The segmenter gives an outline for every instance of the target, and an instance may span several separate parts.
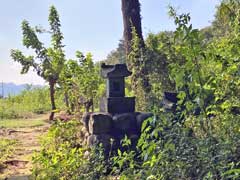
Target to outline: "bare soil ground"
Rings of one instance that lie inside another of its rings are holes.
[[[39,138],[46,133],[48,129],[51,125],[46,121],[45,123],[40,126],[36,127],[32,127],[10,128],[1,128],[0,131],[0,138],[4,138],[9,139],[16,140],[17,142],[16,146],[14,147],[14,151],[10,157],[4,162],[5,166],[5,168],[0,171],[0,179],[28,179],[27,177],[31,175],[32,162],[31,162],[34,152],[39,151],[40,147]],[[41,117],[41,119],[47,119],[46,115]],[[39,117],[36,118],[39,119]]]

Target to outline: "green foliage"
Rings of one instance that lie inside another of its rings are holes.
[[[234,31],[234,28],[232,28],[235,22],[234,22],[237,18],[237,16],[239,16],[240,1],[238,0],[223,0],[218,7],[215,15],[215,19],[213,22],[213,32],[214,36],[220,37],[228,35],[233,31]]]
[[[98,97],[103,95],[102,80],[99,76],[99,67],[93,63],[92,55],[89,53],[85,56],[80,52],[78,50],[76,54],[77,60],[66,60],[63,49],[64,45],[62,44],[63,36],[60,29],[61,25],[58,13],[55,7],[51,5],[48,19],[50,27],[49,32],[39,27],[34,28],[30,26],[28,21],[24,20],[22,23],[23,41],[23,45],[28,48],[31,48],[35,52],[35,56],[26,56],[19,50],[11,50],[11,56],[14,61],[18,62],[22,65],[22,69],[21,73],[27,73],[32,68],[40,76],[48,82],[50,87],[49,89],[50,93],[51,111],[50,119],[52,120],[55,112],[56,112],[55,91],[60,95],[57,91],[61,91],[61,96],[64,97],[68,112],[79,112],[84,105],[86,111],[89,111],[91,106],[94,110],[94,105],[98,106]],[[39,40],[38,35],[46,32],[51,34],[51,47],[46,48],[43,43]]]
[[[110,157],[104,160],[101,150],[91,151],[89,158],[84,158],[85,149],[75,134],[79,130],[73,122],[58,124],[50,131],[51,135],[37,159],[39,177],[43,177],[47,174],[53,174],[53,178],[74,179],[89,178],[96,179],[116,177],[122,179],[207,179],[240,179],[240,159],[240,100],[240,51],[239,10],[238,1],[224,1],[234,16],[227,16],[226,24],[228,28],[227,33],[221,36],[212,34],[208,36],[204,32],[194,28],[190,23],[190,14],[184,14],[178,15],[174,9],[170,8],[169,14],[174,20],[177,27],[175,31],[148,35],[145,49],[139,47],[139,39],[134,36],[132,51],[128,60],[129,66],[133,72],[133,91],[138,98],[138,109],[151,109],[155,114],[154,118],[149,119],[143,123],[141,136],[135,149],[131,151],[131,141],[126,138],[123,142],[124,150],[119,150]],[[69,64],[66,75],[71,74],[68,78],[72,89],[75,77],[83,86],[78,91],[92,96],[91,92],[83,90],[95,81],[87,81],[83,78],[89,78],[88,73],[79,77],[77,72],[86,73],[92,66],[92,62],[78,52],[79,62],[73,61]],[[165,112],[160,105],[161,93],[166,90],[179,92],[176,112]],[[131,84],[128,79],[127,87]],[[69,166],[69,161],[74,163]]]
[[[47,48],[44,47],[42,42],[38,38],[37,33],[44,33],[30,26],[28,21],[24,20],[22,23],[23,41],[23,45],[34,50],[36,56],[24,56],[20,50],[11,50],[11,56],[13,60],[19,62],[22,66],[22,74],[27,73],[30,67],[31,67],[36,71],[38,75],[42,77],[49,82],[52,79],[57,80],[65,61],[63,52],[62,47],[63,47],[62,43],[63,37],[60,31],[60,26],[59,16],[54,6],[50,7],[49,21],[52,38],[52,43],[53,47]]]
[[[4,139],[0,139],[0,172],[1,170],[4,166],[4,161],[14,153],[14,146],[17,142],[16,140]]]
[[[77,60],[71,60],[67,61],[63,70],[61,74],[60,79],[61,80],[60,84],[63,90],[68,99],[71,103],[71,107],[67,107],[73,112],[75,111],[79,112],[80,111],[82,106],[84,106],[86,111],[89,111],[89,108],[94,105],[93,102],[97,106],[98,99],[103,95],[103,89],[102,87],[103,81],[100,76],[100,71],[99,66],[95,65],[94,65],[92,57],[92,56],[89,52],[85,57],[81,52],[77,51],[76,54]]]
[[[129,56],[128,62],[128,66],[133,73],[131,78],[132,88],[137,98],[137,109],[144,111],[152,109],[155,104],[159,104],[162,98],[162,91],[175,91],[175,83],[172,79],[170,75],[169,64],[173,63],[177,61],[182,61],[182,55],[174,51],[173,32],[162,32],[158,34],[154,34],[150,33],[147,38],[145,44],[146,45],[144,49],[139,47],[139,40],[136,34],[133,30],[133,35],[132,50]]]
[[[124,41],[122,40],[120,40],[117,48],[109,53],[107,57],[104,61],[106,64],[119,64],[126,63],[126,55],[124,45]]]
[[[181,56],[180,61],[171,61],[168,66],[172,80],[174,80],[179,99],[178,104],[180,115],[176,113],[164,113],[157,104],[154,108],[157,117],[148,122],[143,123],[143,132],[138,144],[139,157],[142,161],[137,161],[138,167],[131,170],[127,169],[120,173],[121,179],[137,179],[140,177],[143,179],[239,179],[240,158],[239,155],[240,140],[239,131],[239,111],[240,107],[239,100],[239,70],[240,66],[239,55],[239,31],[233,30],[227,37],[219,38],[207,43],[199,30],[193,29],[191,24],[189,24],[190,18],[189,14],[177,15],[174,9],[170,9],[170,14],[174,19],[177,26],[171,48],[177,54]],[[239,25],[239,18],[233,20],[232,29],[238,29]],[[154,49],[159,46],[165,48],[160,44],[155,42]],[[123,161],[130,165],[131,160],[127,161]],[[172,55],[167,56],[171,59]]]
[[[99,179],[106,171],[106,167],[104,161],[103,151],[98,149],[93,149],[92,151],[82,146],[82,140],[79,136],[79,130],[81,127],[78,121],[73,120],[68,122],[63,122],[57,121],[50,129],[47,135],[42,138],[42,148],[40,152],[36,154],[33,159],[34,165],[33,174],[36,179],[54,179],[60,179],[64,180],[73,179],[71,180],[77,179],[90,180]]]
[[[29,22],[25,20],[22,23],[23,40],[23,44],[26,48],[30,48],[35,51],[35,56],[26,56],[19,50],[11,50],[11,56],[14,61],[18,62],[22,65],[22,69],[21,73],[24,74],[28,72],[30,68],[33,68],[37,73],[40,76],[48,82],[49,82],[52,108],[52,112],[50,118],[53,119],[54,113],[56,109],[55,104],[54,94],[55,90],[55,84],[59,81],[59,76],[64,66],[65,61],[65,57],[63,49],[63,43],[62,45],[63,36],[60,30],[60,26],[61,26],[58,13],[54,6],[50,7],[49,19],[50,31],[51,37],[52,47],[46,48],[42,42],[38,38],[37,33],[43,33],[44,31],[37,28],[35,29],[29,25]]]
[[[2,119],[4,120],[0,120],[0,128],[17,128],[32,127],[36,127],[41,126],[45,124],[44,121],[45,120],[31,119],[13,119],[15,120],[11,119]]]
[[[147,95],[149,92],[150,85],[149,82],[149,73],[147,70],[147,66],[149,59],[146,55],[147,53],[145,49],[141,46],[140,41],[141,41],[138,36],[136,31],[133,27],[132,32],[132,38],[133,36],[132,43],[131,51],[129,54],[127,60],[128,69],[132,72],[131,79],[131,87],[133,91],[135,96],[137,97],[137,101],[136,108],[138,111],[142,111],[146,110],[147,104]]]
[[[77,167],[81,166],[82,162],[83,154],[83,150],[77,148],[78,144],[73,141],[76,140],[77,133],[77,122],[70,122],[66,123],[57,122],[49,131],[47,136],[45,136],[42,140],[43,147],[40,152],[38,156],[34,157],[33,162],[37,164],[34,170],[34,174],[36,179],[57,179],[61,177],[64,179],[70,178],[72,174],[76,173]]]
[[[3,119],[27,118],[31,118],[33,114],[42,114],[47,112],[51,110],[51,104],[49,98],[49,92],[48,88],[35,88],[37,89],[33,89],[25,90],[20,94],[16,96],[10,96],[4,99],[0,99],[0,118]],[[57,100],[58,103],[61,100]]]

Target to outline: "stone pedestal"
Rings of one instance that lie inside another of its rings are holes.
[[[101,143],[106,153],[111,149],[114,150],[121,148],[120,142],[126,135],[132,142],[132,146],[136,146],[138,139],[141,134],[141,128],[142,124],[145,120],[153,115],[152,113],[144,113],[138,112],[124,113],[112,115],[108,113],[86,113],[81,121],[88,132],[86,133],[85,140],[90,147]]]
[[[111,98],[107,98],[107,112],[112,113],[110,114],[114,114],[119,113],[117,114],[124,113],[133,113],[135,110],[135,97],[109,97]]]

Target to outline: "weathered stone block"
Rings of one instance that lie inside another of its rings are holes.
[[[88,135],[87,141],[87,145],[91,147],[92,146],[97,145],[98,141],[97,139],[97,135],[90,135],[89,137]]]
[[[109,133],[111,131],[112,127],[112,116],[110,114],[106,113],[93,113],[90,115],[89,124],[88,122],[89,130],[90,134],[100,134]]]
[[[114,137],[108,134],[104,134],[94,135],[95,134],[91,135],[88,138],[87,143],[89,147],[95,146],[101,144],[105,151],[109,151],[111,149],[111,145],[113,149],[116,145],[115,146],[115,141]]]
[[[106,108],[107,100],[105,97],[101,97],[103,98],[100,98],[100,101],[99,106],[100,112],[107,112],[107,106]]]
[[[108,98],[107,99],[107,111],[112,114],[121,113],[127,113],[134,112],[135,110],[135,97],[110,97]]]
[[[87,112],[86,114],[85,112],[81,120],[81,122],[82,122],[84,126],[87,130],[89,133],[89,120],[92,113],[93,112]]]
[[[144,113],[140,112],[136,114],[136,122],[137,128],[140,132],[141,130],[142,124],[144,120],[148,119],[148,118],[153,116],[153,113]]]
[[[86,127],[83,126],[80,130],[79,135],[81,139],[83,139],[90,134],[88,132],[86,128]]]
[[[117,114],[113,116],[113,124],[114,128],[120,130],[124,132],[126,132],[132,129],[135,129],[136,127],[136,121],[134,113],[123,113],[121,114]]]

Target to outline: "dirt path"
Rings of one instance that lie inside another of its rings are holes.
[[[15,146],[13,155],[6,160],[8,161],[5,161],[6,168],[1,172],[0,173],[0,179],[27,179],[23,177],[30,176],[31,172],[32,164],[31,160],[33,155],[35,151],[39,151],[40,147],[39,141],[39,137],[46,133],[51,124],[46,123],[41,126],[37,127],[17,128],[12,128],[10,129],[6,128],[0,129],[0,138],[4,138],[16,140],[17,142],[16,146]],[[15,177],[17,178],[12,178]]]

